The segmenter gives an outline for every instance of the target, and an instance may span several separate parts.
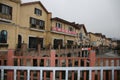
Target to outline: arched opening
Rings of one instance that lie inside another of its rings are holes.
[[[0,43],[7,43],[7,31],[6,30],[2,30],[0,33]]]
[[[21,48],[22,42],[22,36],[20,35],[18,35],[18,47],[16,48]]]

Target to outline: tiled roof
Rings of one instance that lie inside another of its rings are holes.
[[[86,35],[87,33],[87,31],[84,24],[77,24],[74,22],[70,22],[66,20],[62,19],[58,17],[55,17],[50,20],[54,20],[59,21],[63,23],[68,24],[76,28],[77,29],[81,29],[83,26],[83,30],[84,28]]]

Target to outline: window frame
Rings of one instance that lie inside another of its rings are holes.
[[[68,31],[73,32],[74,30],[75,29],[71,26],[69,26],[68,29]]]
[[[8,15],[12,16],[12,7],[5,4],[0,3],[0,13],[7,15]],[[3,9],[4,9],[4,10],[3,11]]]
[[[37,8],[34,9],[34,14],[41,16],[42,16],[42,10],[41,10]]]
[[[43,31],[45,28],[45,21],[31,17],[30,18],[30,28],[42,29]],[[32,21],[33,20],[35,21]]]
[[[0,43],[6,44],[7,42],[8,33],[7,30],[1,30],[0,33]],[[5,32],[7,33],[4,33]]]
[[[56,22],[56,27],[62,29],[62,23],[58,22]]]
[[[38,37],[29,36],[28,40],[29,39],[29,45],[28,46],[29,48],[31,48],[31,49],[37,49],[37,44],[41,44],[41,48],[43,48],[44,47],[44,38],[41,37],[41,38],[38,38]],[[34,42],[34,45],[32,45],[33,44],[32,42]],[[30,40],[30,37],[32,40]],[[40,39],[41,39],[42,41],[40,41]],[[30,41],[32,41],[31,43]],[[42,42],[42,43],[39,42]],[[39,41],[38,41],[39,40]],[[32,45],[32,46],[31,46]]]

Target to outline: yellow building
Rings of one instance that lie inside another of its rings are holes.
[[[87,33],[89,34],[90,40],[90,45],[94,46],[92,47],[97,47],[97,38],[95,34],[91,32]]]
[[[38,2],[33,2],[25,3],[21,4],[20,13],[20,24],[18,24],[22,26],[21,27],[18,31],[19,31],[19,35],[23,38],[22,41],[25,41],[23,42],[28,44],[28,48],[33,48],[37,47],[37,44],[41,44],[41,47],[45,47],[47,44],[47,39],[46,34],[49,29],[49,28],[51,25],[50,18],[51,20],[51,13],[47,11],[45,7],[40,3],[42,2],[36,1]]]
[[[52,19],[52,14],[49,12],[47,10],[41,2],[39,1],[25,3],[21,3],[21,0],[0,0],[0,50],[4,50],[11,49],[21,48],[22,43],[26,44],[27,48],[31,48],[36,49],[38,44],[41,44],[42,49],[43,48],[49,45],[52,45],[53,48],[58,48],[59,44],[61,47],[65,47],[67,45],[68,47],[72,47],[71,45],[78,45],[87,46],[89,45],[100,46],[101,44],[108,45],[106,46],[110,45],[110,41],[109,40],[102,37],[102,34],[93,34],[91,33],[88,35],[87,31],[84,24],[77,24],[74,22],[70,22],[63,19],[57,17],[53,18]]]
[[[90,39],[85,26],[84,24],[76,24],[76,27],[78,27],[77,32],[77,41],[78,45],[85,46],[91,45],[90,44]]]
[[[51,20],[51,13],[49,13],[46,9],[41,3],[41,2],[38,1],[36,2],[23,3],[22,5],[20,0],[0,0],[0,34],[0,49],[4,50],[7,49],[16,49],[17,47],[20,48],[22,43],[26,43],[28,48],[36,48],[38,43],[40,43],[42,47],[47,44],[46,34],[49,29],[49,28],[51,25],[50,18]]]
[[[112,46],[112,42],[111,38],[106,38],[106,45],[107,47],[111,47]]]
[[[13,1],[15,0],[0,0],[0,49],[3,49],[4,50],[9,48],[14,49],[16,48],[16,45],[18,41],[17,40],[17,36],[18,32],[17,32],[19,21],[19,16],[20,12],[19,14],[20,10],[20,2],[19,0]]]
[[[114,40],[112,42],[112,47],[113,49],[117,47],[117,42],[118,41]]]
[[[102,46],[105,44],[105,37],[104,39],[105,36],[100,33],[95,33],[89,32],[90,39],[90,43],[93,47],[97,47]]]
[[[52,20],[51,33],[51,37],[49,42],[53,45],[54,48],[58,48],[59,45],[62,47],[67,45],[69,47],[73,47],[70,45],[74,45],[76,42],[75,38],[77,37],[77,33],[76,30],[77,28],[73,25],[72,24],[72,23],[63,19],[56,17],[54,18],[52,18],[51,22]]]

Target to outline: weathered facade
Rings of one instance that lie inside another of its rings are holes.
[[[49,28],[51,25],[50,18],[51,20],[51,13],[49,13],[46,9],[41,3],[42,2],[35,2],[25,3],[21,4],[20,1],[16,2],[16,1],[7,0],[3,1],[4,0],[0,1],[0,30],[1,34],[0,43],[0,47],[2,50],[5,49],[13,49],[20,48],[22,43],[26,43],[27,47],[30,48],[36,48],[37,44],[41,44],[42,47],[44,47],[44,45],[47,45],[47,38],[46,34],[49,29]]]
[[[62,48],[62,46],[66,46],[70,47],[76,43],[77,43],[76,39],[77,35],[76,28],[69,22],[60,18],[56,17],[54,18],[52,18],[51,34],[51,41],[50,39],[52,46],[53,44],[54,49],[55,47],[58,48],[58,45],[61,45]]]
[[[1,36],[0,41],[0,49],[4,50],[7,49],[11,49],[9,48],[14,49],[15,49],[18,42],[17,33],[18,35],[18,27],[19,21],[20,17],[19,19],[20,15],[19,17],[20,13],[19,14],[20,10],[20,1],[6,0],[1,0],[0,3],[0,31],[1,35],[0,38]]]
[[[41,48],[52,46],[52,48],[58,48],[59,45],[62,49],[62,47],[66,47],[66,44],[69,48],[72,45],[89,46],[89,45],[94,46],[98,46],[102,45],[105,46],[109,46],[111,45],[111,41],[105,37],[105,36],[100,33],[93,34],[91,33],[88,35],[86,28],[84,24],[77,24],[74,22],[70,22],[63,19],[57,17],[53,18],[52,19],[52,14],[49,12],[47,10],[41,2],[39,1],[25,3],[21,3],[21,0],[1,0],[0,3],[0,50],[4,50],[11,49],[21,48],[22,43],[23,43],[27,46],[25,47],[28,48],[36,49],[39,43],[41,46]]]

